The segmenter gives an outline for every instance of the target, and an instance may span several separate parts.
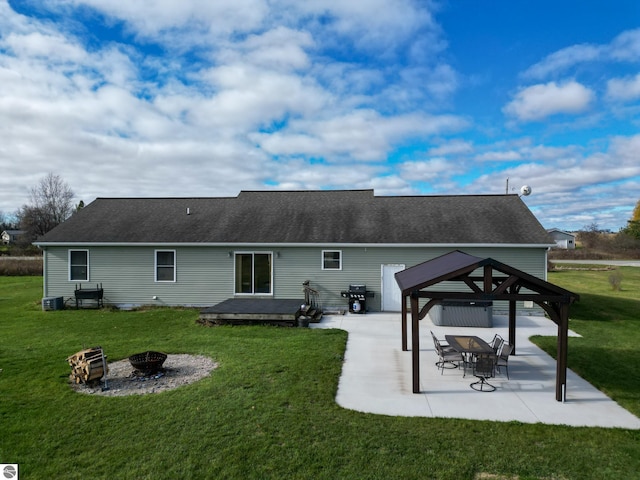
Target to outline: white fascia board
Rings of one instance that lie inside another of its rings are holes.
[[[216,243],[194,242],[35,242],[34,245],[41,247],[61,246],[65,247],[132,247],[164,247],[171,246],[194,247],[228,247],[244,248],[253,247],[270,248],[301,247],[334,248],[338,247],[345,248],[353,247],[368,248],[481,248],[548,248],[555,247],[556,243],[544,244],[499,244],[495,243],[469,244],[422,243],[418,244],[409,243],[405,244],[394,243],[390,244],[374,243]]]

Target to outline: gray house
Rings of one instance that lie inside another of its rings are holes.
[[[118,306],[161,305],[211,306],[230,298],[303,299],[302,284],[306,281],[319,292],[321,305],[326,309],[345,307],[347,301],[340,294],[352,284],[363,285],[374,295],[365,302],[367,311],[401,311],[401,296],[393,275],[398,271],[457,249],[478,257],[490,257],[546,280],[547,250],[555,243],[518,195],[420,196],[375,196],[373,190],[349,190],[344,191],[243,191],[236,197],[202,198],[99,198],[35,242],[43,251],[44,273],[44,297],[73,297],[75,288],[103,287],[105,304]]]

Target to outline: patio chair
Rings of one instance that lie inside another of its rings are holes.
[[[443,348],[448,349],[452,349],[448,343],[445,340],[437,338],[433,331],[431,329],[430,332],[435,344],[436,340]]]
[[[504,343],[497,357],[496,363],[496,367],[499,373],[501,371],[501,367],[505,368],[507,375],[508,380],[509,378],[508,367],[508,363],[509,357],[513,351],[513,346],[509,344]]]
[[[487,392],[491,392],[496,390],[496,387],[488,382],[487,379],[495,377],[496,357],[492,354],[481,353],[476,355],[473,365],[473,375],[479,379],[479,380],[470,384],[471,388],[478,391]]]
[[[451,369],[460,367],[460,362],[464,362],[463,355],[452,348],[448,346],[444,347],[434,334],[431,332],[436,352],[438,354],[439,358],[435,365],[440,369],[442,375],[445,368]]]
[[[505,342],[503,338],[498,334],[495,334],[493,339],[492,340],[489,344],[497,355],[499,350]]]

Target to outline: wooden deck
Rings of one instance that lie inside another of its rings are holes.
[[[216,325],[231,324],[238,325],[261,324],[269,324],[287,326],[298,326],[298,318],[301,314],[300,308],[305,299],[299,299],[231,298],[211,307],[206,308],[200,311],[199,322],[205,325]]]

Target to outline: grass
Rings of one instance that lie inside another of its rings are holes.
[[[124,478],[147,479],[183,478],[268,479],[272,478],[461,479],[490,478],[511,479],[639,479],[640,465],[640,435],[639,431],[445,419],[393,417],[359,413],[340,408],[334,401],[347,337],[343,331],[260,327],[203,327],[195,323],[197,312],[187,309],[155,309],[130,312],[95,310],[41,312],[41,277],[0,277],[0,463],[20,463],[21,478]],[[124,397],[94,397],[74,393],[67,384],[69,368],[64,358],[85,346],[103,345],[111,362],[148,349],[208,355],[221,364],[212,376],[194,384],[156,395]],[[582,305],[624,294],[640,285],[625,273],[622,292],[602,291],[602,298],[591,299],[582,289],[574,289],[584,297],[572,317],[572,327],[586,337],[570,340],[570,367],[592,372],[590,364],[602,362],[601,332],[611,330],[605,338],[613,350],[630,335],[638,340],[633,318],[595,319],[595,308]],[[602,386],[624,399],[626,407],[639,414],[638,379],[627,383],[597,375]],[[622,376],[634,369],[616,360],[608,365],[609,372]],[[572,273],[561,272],[557,282],[570,289]],[[624,307],[616,307],[624,313],[638,299],[624,297]]]
[[[549,281],[581,295],[580,301],[570,307],[570,328],[581,334],[582,338],[569,337],[568,359],[569,367],[615,400],[621,405],[636,415],[640,417],[640,348],[640,267],[621,267],[615,270],[621,280],[619,291],[614,289],[611,283],[611,271],[575,271],[567,270],[549,273]],[[536,343],[551,354],[555,354],[555,338],[535,339]]]

